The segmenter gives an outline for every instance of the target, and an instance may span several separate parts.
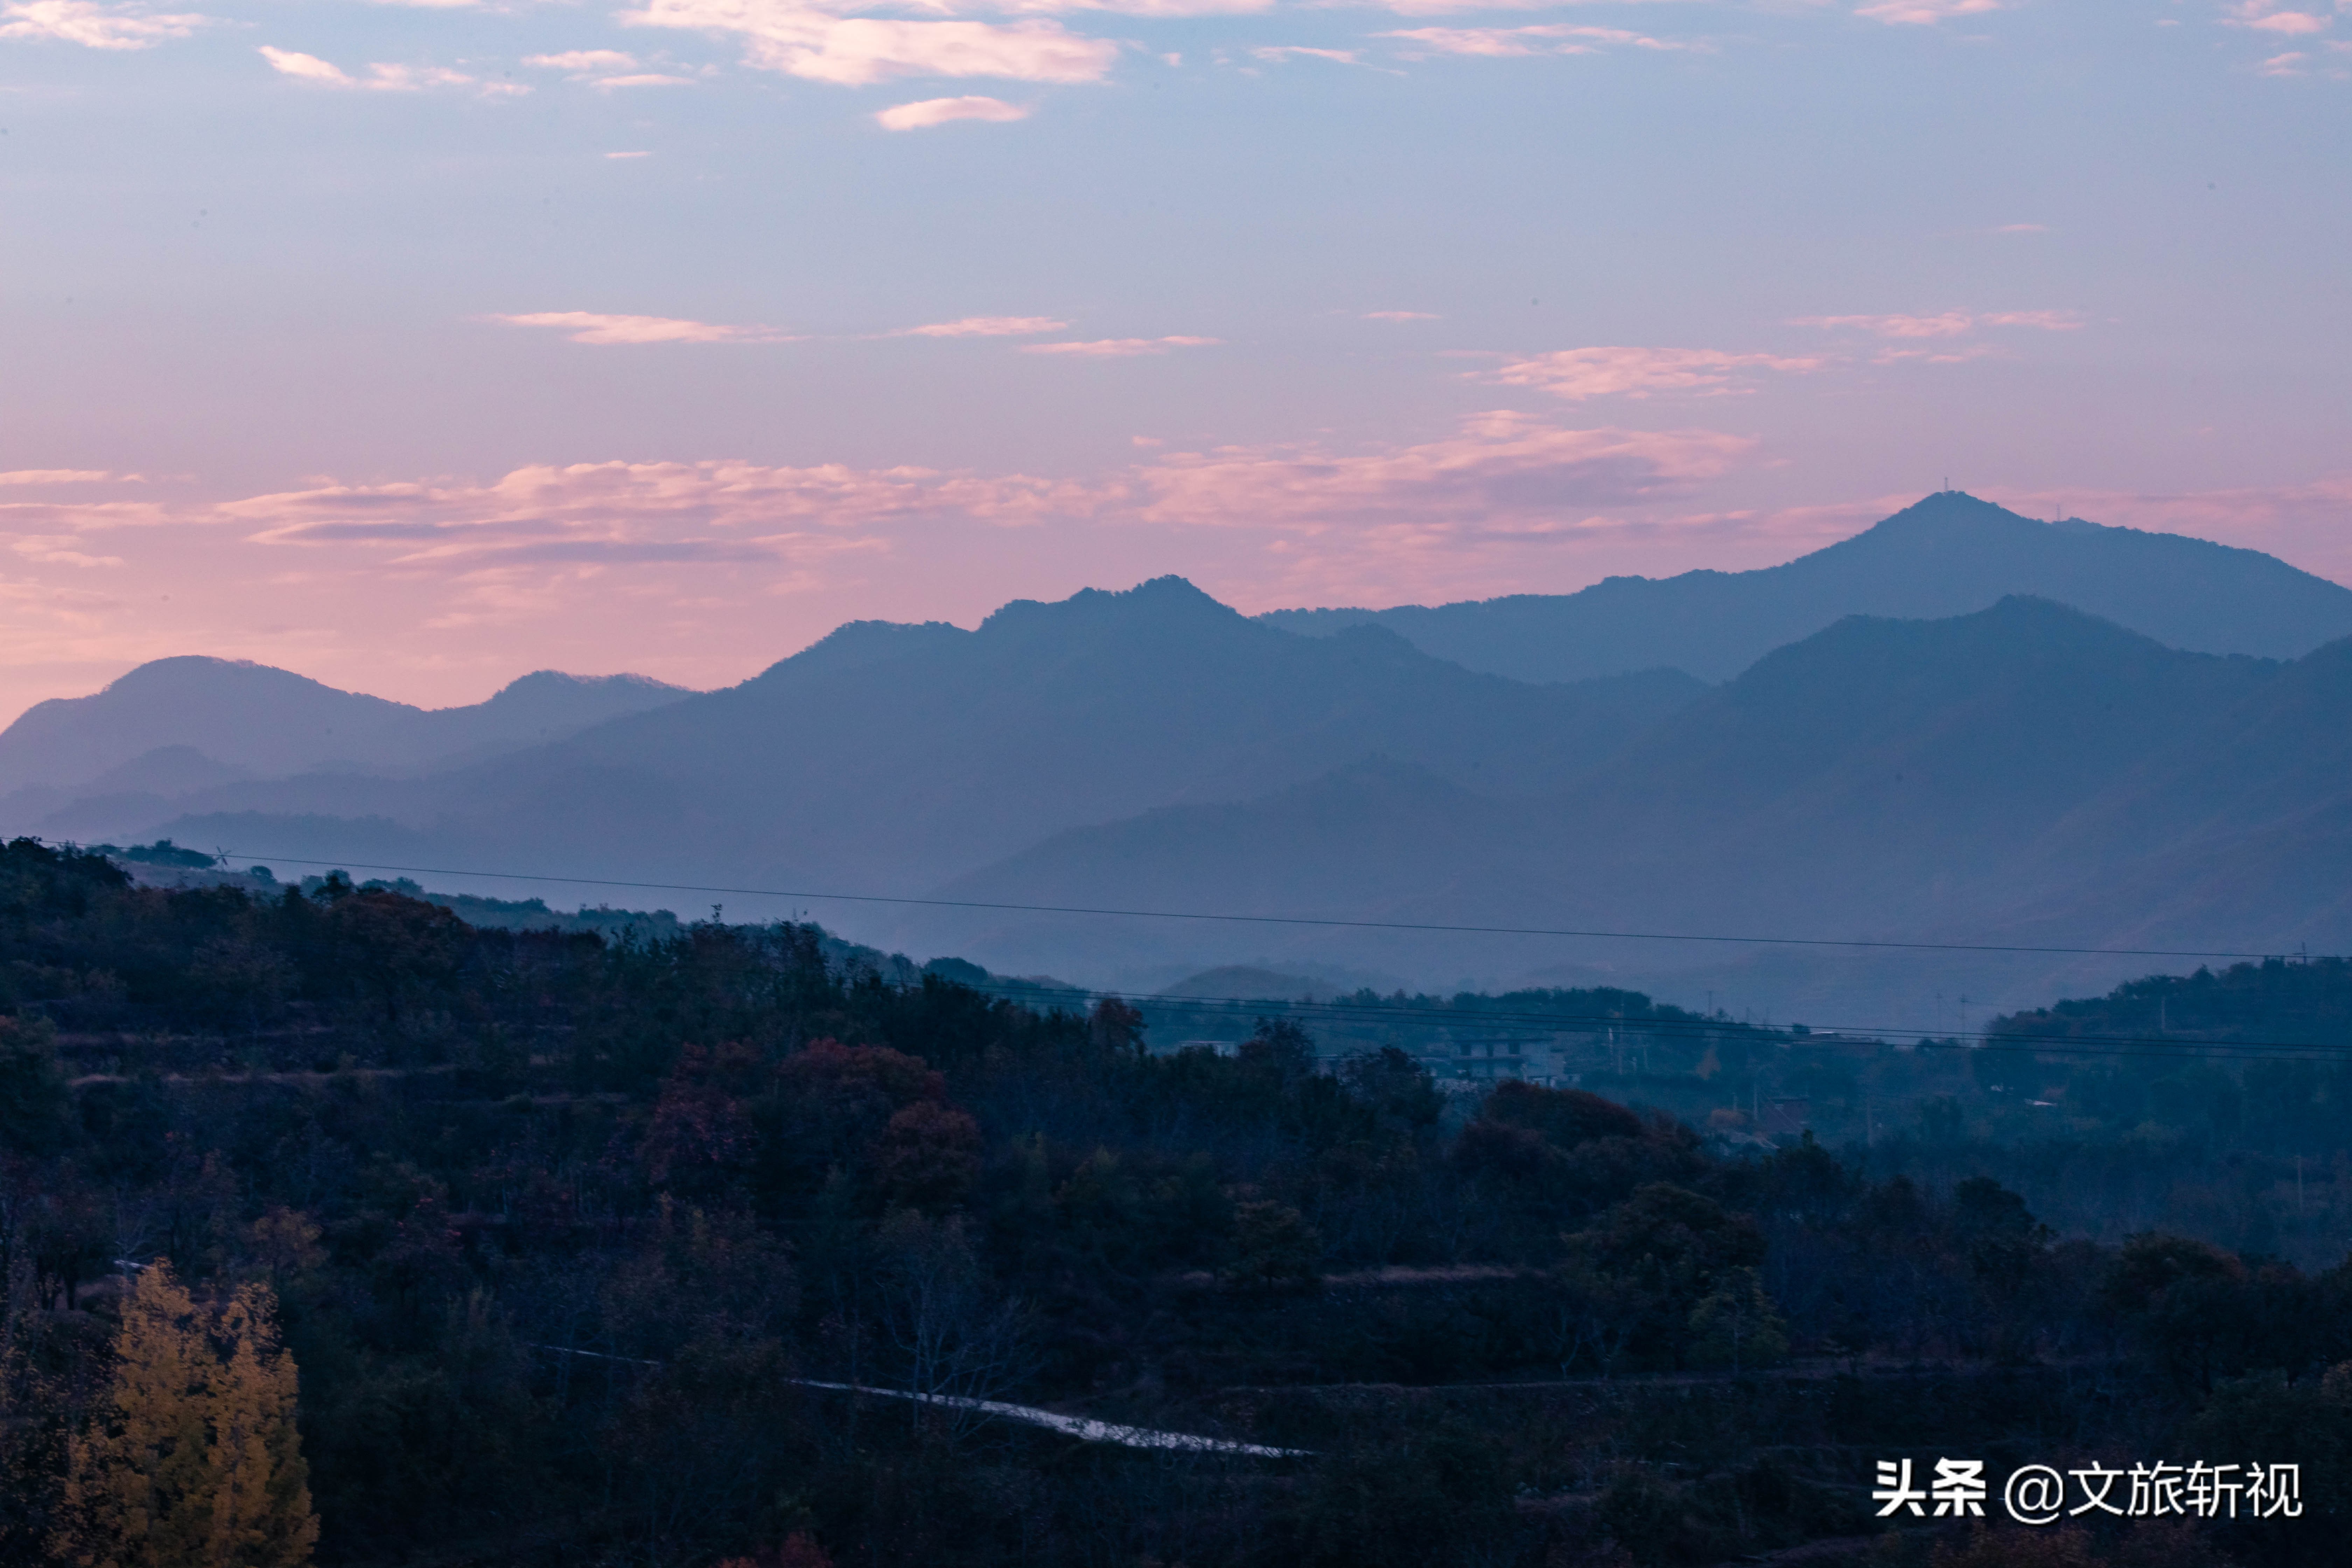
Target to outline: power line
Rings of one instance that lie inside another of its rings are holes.
[[[629,880],[446,868],[431,868],[222,851],[222,858],[395,872],[406,875],[458,876],[539,883],[903,906],[1248,924],[1467,934],[1492,934],[1656,942],[1958,952],[2254,960],[2283,957],[2284,953],[2222,950],[2145,949],[1680,933],[1567,928],[1545,928],[1069,906]]]
[[[280,862],[437,876],[457,876],[649,890],[1055,913],[1465,933],[1591,937],[1654,941],[2084,955],[2263,959],[2282,954],[2242,952],[1906,942],[1452,925],[1192,912],[1130,910],[971,900],[952,900],[600,879],[274,857]],[[1819,1027],[1841,1035],[1970,1040],[1976,1048],[2005,1052],[2103,1057],[2176,1057],[2189,1053],[2253,1059],[2331,1059],[2352,1053],[2352,1047],[2273,1041],[2193,1042],[2168,1036],[2056,1036],[1981,1031],[1938,1034],[1875,1025],[1831,1025]],[[1478,1010],[1462,1022],[1471,1027],[1517,1026],[1541,1029],[1616,1027],[1656,1035],[1702,1036],[1758,1026],[1702,1018],[1628,1020],[1622,1017]],[[1202,1005],[1255,1007],[1300,1005],[1290,1001],[1087,990],[1083,994],[1165,1005]],[[1325,1010],[1391,1016],[1427,1027],[1451,1026],[1428,1009],[1336,1002],[1307,1004]],[[270,857],[239,852],[235,858],[266,862]]]
[[[1170,1006],[1189,1004],[1226,1004],[1241,1009],[1307,1008],[1394,1019],[1431,1029],[1511,1025],[1538,1031],[1590,1033],[1605,1027],[1668,1037],[1700,1038],[1728,1034],[1763,1035],[1780,1046],[1899,1045],[1902,1037],[1916,1037],[1921,1041],[1971,1041],[1970,1048],[2024,1054],[2169,1058],[2200,1054],[2248,1059],[2326,1060],[2352,1057],[2352,1045],[2256,1040],[2201,1041],[2174,1036],[2066,1035],[1981,1031],[1931,1036],[1915,1029],[1854,1025],[1825,1026],[1833,1034],[1796,1035],[1749,1025],[1698,1017],[1643,1019],[1605,1015],[1475,1010],[1460,1015],[1458,1026],[1437,1009],[1375,1004],[1169,995],[1165,994],[1090,991],[1084,994]]]

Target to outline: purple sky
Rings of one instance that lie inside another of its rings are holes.
[[[0,1],[0,719],[170,653],[248,658],[431,706],[476,700],[527,669],[633,670],[705,688],[743,678],[851,617],[972,621],[1000,603],[1180,572],[1244,610],[1567,591],[1609,574],[1767,565],[1843,536],[1946,481],[2015,506],[2240,542],[2352,583],[2352,14],[2312,3],[1507,4],[1251,0],[656,0],[633,5]]]

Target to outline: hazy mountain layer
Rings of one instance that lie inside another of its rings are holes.
[[[2352,947],[2352,641],[2284,661],[2186,650],[2050,600],[2017,597],[1948,618],[1845,617],[1764,656],[1719,689],[1672,670],[1540,686],[1465,669],[1373,625],[1310,638],[1242,616],[1170,577],[1129,591],[1008,605],[976,629],[856,622],[737,688],[683,699],[431,776],[215,777],[218,752],[160,752],[137,765],[169,772],[188,792],[172,805],[116,794],[54,812],[83,837],[171,836],[303,868],[288,857],[856,894],[1459,926],[2284,951]],[[817,905],[851,933],[923,955],[961,952],[1000,970],[1128,984],[1236,963],[1290,973],[1381,972],[1428,985],[1617,982],[1859,1024],[1948,993],[1938,1016],[2104,985],[2162,961],[1843,952],[984,910],[887,915],[869,906]],[[2190,541],[2032,523],[1960,497],[1939,497],[1850,544],[1865,563],[1910,538],[1914,574],[1943,583],[1991,579],[2019,537],[2138,552],[2148,597],[2182,605],[2281,585],[2273,622],[2289,628],[2311,607],[2300,573]],[[360,700],[297,681],[303,700]]]
[[[1255,623],[1173,577],[1120,594],[1086,592],[1057,605],[1015,602],[976,629],[855,624],[742,685],[607,723],[562,742],[410,784],[315,777],[227,785],[194,797],[191,820],[162,826],[185,841],[308,854],[327,817],[381,816],[342,840],[582,874],[917,891],[1074,826],[1176,803],[1242,799],[1312,779],[1336,764],[1388,755],[1485,796],[1534,795],[1589,770],[1705,689],[1675,671],[1542,688],[1462,670],[1377,627],[1307,639]]]
[[[2352,641],[2290,663],[2180,652],[2059,605],[2013,598],[1972,616],[1927,623],[1853,618],[1762,660],[1738,679],[1684,709],[1599,767],[1538,801],[1491,801],[1399,766],[1349,769],[1254,802],[1161,811],[1059,836],[943,889],[975,901],[1589,930],[2064,945],[2337,951],[2352,945]],[[1319,958],[1474,974],[1668,977],[1678,998],[1706,984],[1835,1022],[1881,1022],[1817,1009],[1885,1005],[1942,987],[1987,1001],[2167,966],[2162,961],[1826,952],[1269,926],[1224,927],[1003,912],[910,917],[903,937],[1081,973],[1181,951],[1229,961]]]
[[[2294,658],[2352,632],[2352,591],[2255,551],[2078,521],[2039,522],[1957,491],[1933,495],[1861,534],[1779,566],[1740,573],[1696,571],[1664,579],[1617,577],[1565,596],[1525,595],[1435,606],[1276,611],[1261,618],[1289,630],[1317,636],[1363,624],[1383,625],[1429,652],[1475,668],[1534,681],[1577,679],[1655,667],[1680,668],[1711,682],[1730,679],[1769,650],[1809,636],[1852,614],[1929,619],[1969,613],[2014,593],[2055,599],[2185,650]]]
[[[688,693],[638,675],[583,678],[546,670],[520,678],[481,704],[429,710],[332,688],[294,673],[245,661],[183,656],[137,667],[93,696],[37,703],[0,733],[0,792],[37,785],[88,794],[173,795],[243,776],[284,774],[326,767],[407,773],[553,740],[606,720],[665,704]]]

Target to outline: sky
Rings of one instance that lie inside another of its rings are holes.
[[[1832,542],[1948,483],[2027,511],[2200,534],[2352,584],[2352,0],[0,0],[0,720],[168,654],[250,658],[428,707],[475,701],[531,668],[638,672],[702,689],[742,679],[850,618],[975,622],[999,604],[1181,573],[1244,611],[1570,591],[1611,574],[1767,565]]]

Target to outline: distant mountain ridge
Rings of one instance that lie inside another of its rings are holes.
[[[982,902],[1163,910],[1576,930],[1785,934],[1891,942],[2334,952],[2352,947],[2352,638],[2291,662],[2181,652],[2061,605],[2013,596],[1975,615],[1926,622],[1853,617],[1767,658],[1546,798],[1476,799],[1412,770],[1353,768],[1254,801],[1161,811],[1066,833],[944,887],[943,897]],[[2147,972],[2151,960],[1843,955],[1830,962],[1773,954],[1784,975],[1763,989],[1787,1005],[1825,983],[1814,1005],[1869,1005],[1933,970],[1981,1000],[2088,973]],[[1645,974],[1751,963],[1740,951],[1693,949],[1237,928],[1214,944],[1186,936],[1188,955],[1270,964],[1311,959],[1393,964],[1409,950],[1579,952]],[[1063,917],[1006,913],[906,916],[905,939],[950,942],[977,954],[1010,950],[1064,973],[1098,970],[1112,952],[1175,940],[1147,922],[1119,932]]]
[[[546,669],[520,678],[479,704],[433,710],[337,689],[302,676],[251,662],[186,655],[143,663],[90,697],[45,700],[0,731],[0,793],[34,784],[63,789],[94,784],[116,792],[222,782],[222,776],[284,774],[324,766],[411,771],[552,740],[605,720],[676,700],[688,692],[642,676],[578,677]]]
[[[1712,683],[1728,679],[1770,650],[1809,637],[1850,614],[1926,620],[1969,614],[2012,594],[2057,600],[2183,650],[2292,658],[2352,632],[2352,590],[2252,550],[2074,520],[2042,523],[1959,492],[1940,492],[1896,513],[1860,534],[1778,566],[1740,573],[1696,571],[1664,579],[1614,577],[1570,595],[1525,595],[1424,607],[1275,610],[1259,618],[1301,635],[1328,635],[1356,625],[1382,625],[1430,653],[1479,669],[1531,681],[1578,679],[1656,667],[1678,668]]]
[[[1392,755],[1486,795],[1532,795],[1598,763],[1706,688],[1676,671],[1540,688],[1463,669],[1372,626],[1333,638],[1300,638],[1258,624],[1171,576],[1116,594],[1089,590],[1051,605],[1016,600],[973,629],[852,625],[740,685],[609,722],[557,743],[414,782],[303,777],[225,785],[189,799],[181,838],[252,844],[266,819],[283,854],[307,853],[331,820],[373,815],[383,821],[341,841],[414,846],[626,876],[765,877],[911,892],[1016,851],[1060,829],[1179,802],[1241,799],[1308,780],[1339,763]]]

